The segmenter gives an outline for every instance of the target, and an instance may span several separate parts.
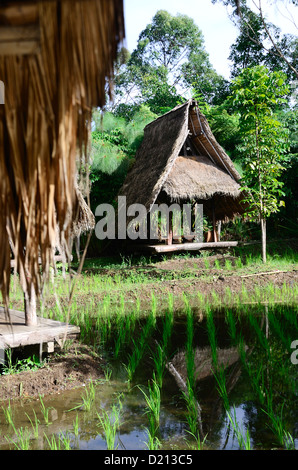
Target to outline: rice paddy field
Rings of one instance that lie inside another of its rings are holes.
[[[228,253],[224,255],[185,256],[159,260],[123,258],[119,260],[87,260],[82,275],[75,277],[61,271],[53,275],[53,282],[44,292],[40,314],[79,325],[81,330],[79,342],[88,346],[99,361],[101,373],[96,377],[87,377],[84,386],[72,388],[56,394],[39,394],[32,398],[22,394],[22,379],[18,384],[21,398],[0,401],[0,449],[103,450],[271,450],[275,449],[292,450],[298,448],[298,374],[297,257],[294,249],[279,255],[271,255],[265,268],[256,253]],[[41,363],[31,358],[32,368],[28,371],[23,360],[19,360],[19,372],[12,358],[2,370],[1,378],[29,375],[34,382],[34,366],[46,371],[50,366],[50,359]],[[21,295],[17,282],[13,279],[11,306],[18,308],[21,302]],[[67,340],[63,349],[55,354],[66,354],[72,340]],[[67,302],[75,278],[75,284],[71,303]]]

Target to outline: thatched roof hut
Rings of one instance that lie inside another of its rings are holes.
[[[0,245],[0,286],[6,305],[8,300],[10,271],[10,258],[9,239],[12,243],[14,255],[25,293],[38,292],[41,280],[45,278],[53,255],[58,225],[62,243],[68,244],[77,201],[75,189],[77,154],[82,158],[87,154],[88,138],[90,129],[92,108],[105,105],[107,83],[111,84],[114,62],[119,44],[124,36],[123,0],[24,0],[1,2],[0,9],[0,80],[5,84],[5,104],[0,106]],[[42,267],[42,279],[39,263],[40,256]]]
[[[149,124],[145,128],[143,141],[136,155],[136,161],[128,175],[119,194],[125,196],[127,206],[136,203],[143,204],[149,212],[157,199],[163,191],[171,201],[180,201],[192,199],[204,201],[204,212],[211,213],[208,203],[213,197],[215,201],[215,220],[225,220],[244,213],[239,182],[240,176],[228,155],[216,140],[205,117],[200,111],[195,100],[192,99],[182,105],[178,106]]]
[[[126,196],[126,205],[128,206],[136,203],[144,205],[149,214],[155,202],[184,202],[192,200],[203,204],[204,214],[208,216],[214,221],[226,221],[244,213],[243,197],[239,184],[240,176],[236,170],[230,158],[216,140],[205,117],[201,112],[195,100],[191,99],[155,120],[145,127],[143,141],[137,152],[135,163],[128,175],[120,192],[120,196]]]

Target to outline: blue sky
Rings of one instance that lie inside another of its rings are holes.
[[[140,33],[152,19],[156,12],[161,9],[165,10],[174,15],[178,13],[185,14],[192,18],[204,35],[206,49],[209,54],[211,63],[217,72],[228,78],[230,73],[228,57],[230,53],[230,46],[235,40],[237,36],[237,29],[232,23],[229,18],[225,7],[219,3],[213,5],[211,0],[124,0],[126,31],[126,41],[127,47],[131,52],[135,47]],[[281,7],[271,2],[270,6],[266,6],[265,12],[268,16],[268,19],[281,28],[284,33],[288,33],[297,34],[297,29],[288,18],[289,14],[285,7],[281,11]],[[297,16],[297,7],[296,9],[296,18]]]

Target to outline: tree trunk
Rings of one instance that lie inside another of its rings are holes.
[[[262,217],[261,218],[261,227],[262,245],[262,255],[263,263],[266,263],[266,219]]]
[[[26,292],[24,295],[25,320],[25,325],[28,326],[34,326],[37,324],[36,303],[36,294],[35,289],[33,284],[31,284],[30,289],[30,291]]]

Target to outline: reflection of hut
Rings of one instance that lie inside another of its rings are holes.
[[[165,203],[169,205],[176,202],[180,204],[193,201],[197,204],[202,204],[204,216],[208,217],[213,226],[213,246],[229,246],[224,242],[219,242],[216,230],[217,222],[230,220],[244,212],[239,182],[240,177],[228,155],[218,143],[213,135],[205,117],[200,111],[194,99],[189,101],[167,113],[146,126],[143,141],[136,155],[136,162],[128,175],[120,192],[120,196],[126,196],[126,203],[127,207],[133,204],[142,204],[149,215],[154,204]],[[172,226],[170,221],[166,240],[167,246],[158,245],[150,247],[156,251],[173,251],[177,249],[183,249],[183,246],[173,245]],[[195,249],[203,247],[203,243],[185,243],[186,249]]]
[[[234,347],[228,348],[217,348],[218,365],[219,369],[223,369],[226,373],[229,369],[229,374],[226,380],[226,390],[228,394],[234,388],[238,381],[241,373],[241,366],[238,349]],[[195,387],[201,390],[203,382],[214,378],[214,373],[216,369],[213,362],[211,346],[194,348],[194,367]],[[185,349],[177,352],[167,364],[167,368],[175,380],[179,388],[186,396],[189,392],[187,384],[188,377],[187,364],[187,357]],[[203,432],[203,423],[205,428],[207,424],[205,419],[203,419],[201,406],[199,401],[194,402],[197,408],[198,423],[201,437],[205,436],[207,432]],[[222,400],[215,399],[212,405],[212,414],[218,416],[221,412],[222,404]],[[211,393],[209,383],[208,390],[208,397]],[[196,393],[194,389],[194,397],[196,397]]]
[[[207,346],[206,347],[196,348],[195,351],[194,362],[195,366],[194,375],[197,381],[212,377],[214,366],[212,360],[212,356],[211,347]],[[226,369],[239,361],[239,353],[237,348],[230,347],[232,348],[218,348],[217,352],[218,358],[218,365],[223,367]],[[184,350],[177,352],[171,360],[171,364],[176,371],[178,371],[180,376],[185,383],[187,382],[187,365],[186,354]]]
[[[12,0],[0,4],[0,80],[5,84],[5,104],[0,106],[0,242],[1,246],[0,263],[0,286],[6,306],[8,305],[10,270],[10,240],[26,299],[26,325],[36,323],[35,297],[52,261],[58,225],[62,245],[68,245],[77,202],[77,195],[75,190],[76,156],[79,149],[81,155],[86,154],[93,106],[104,106],[106,94],[106,81],[111,79],[118,45],[124,35],[123,0],[34,0],[30,1]]]

